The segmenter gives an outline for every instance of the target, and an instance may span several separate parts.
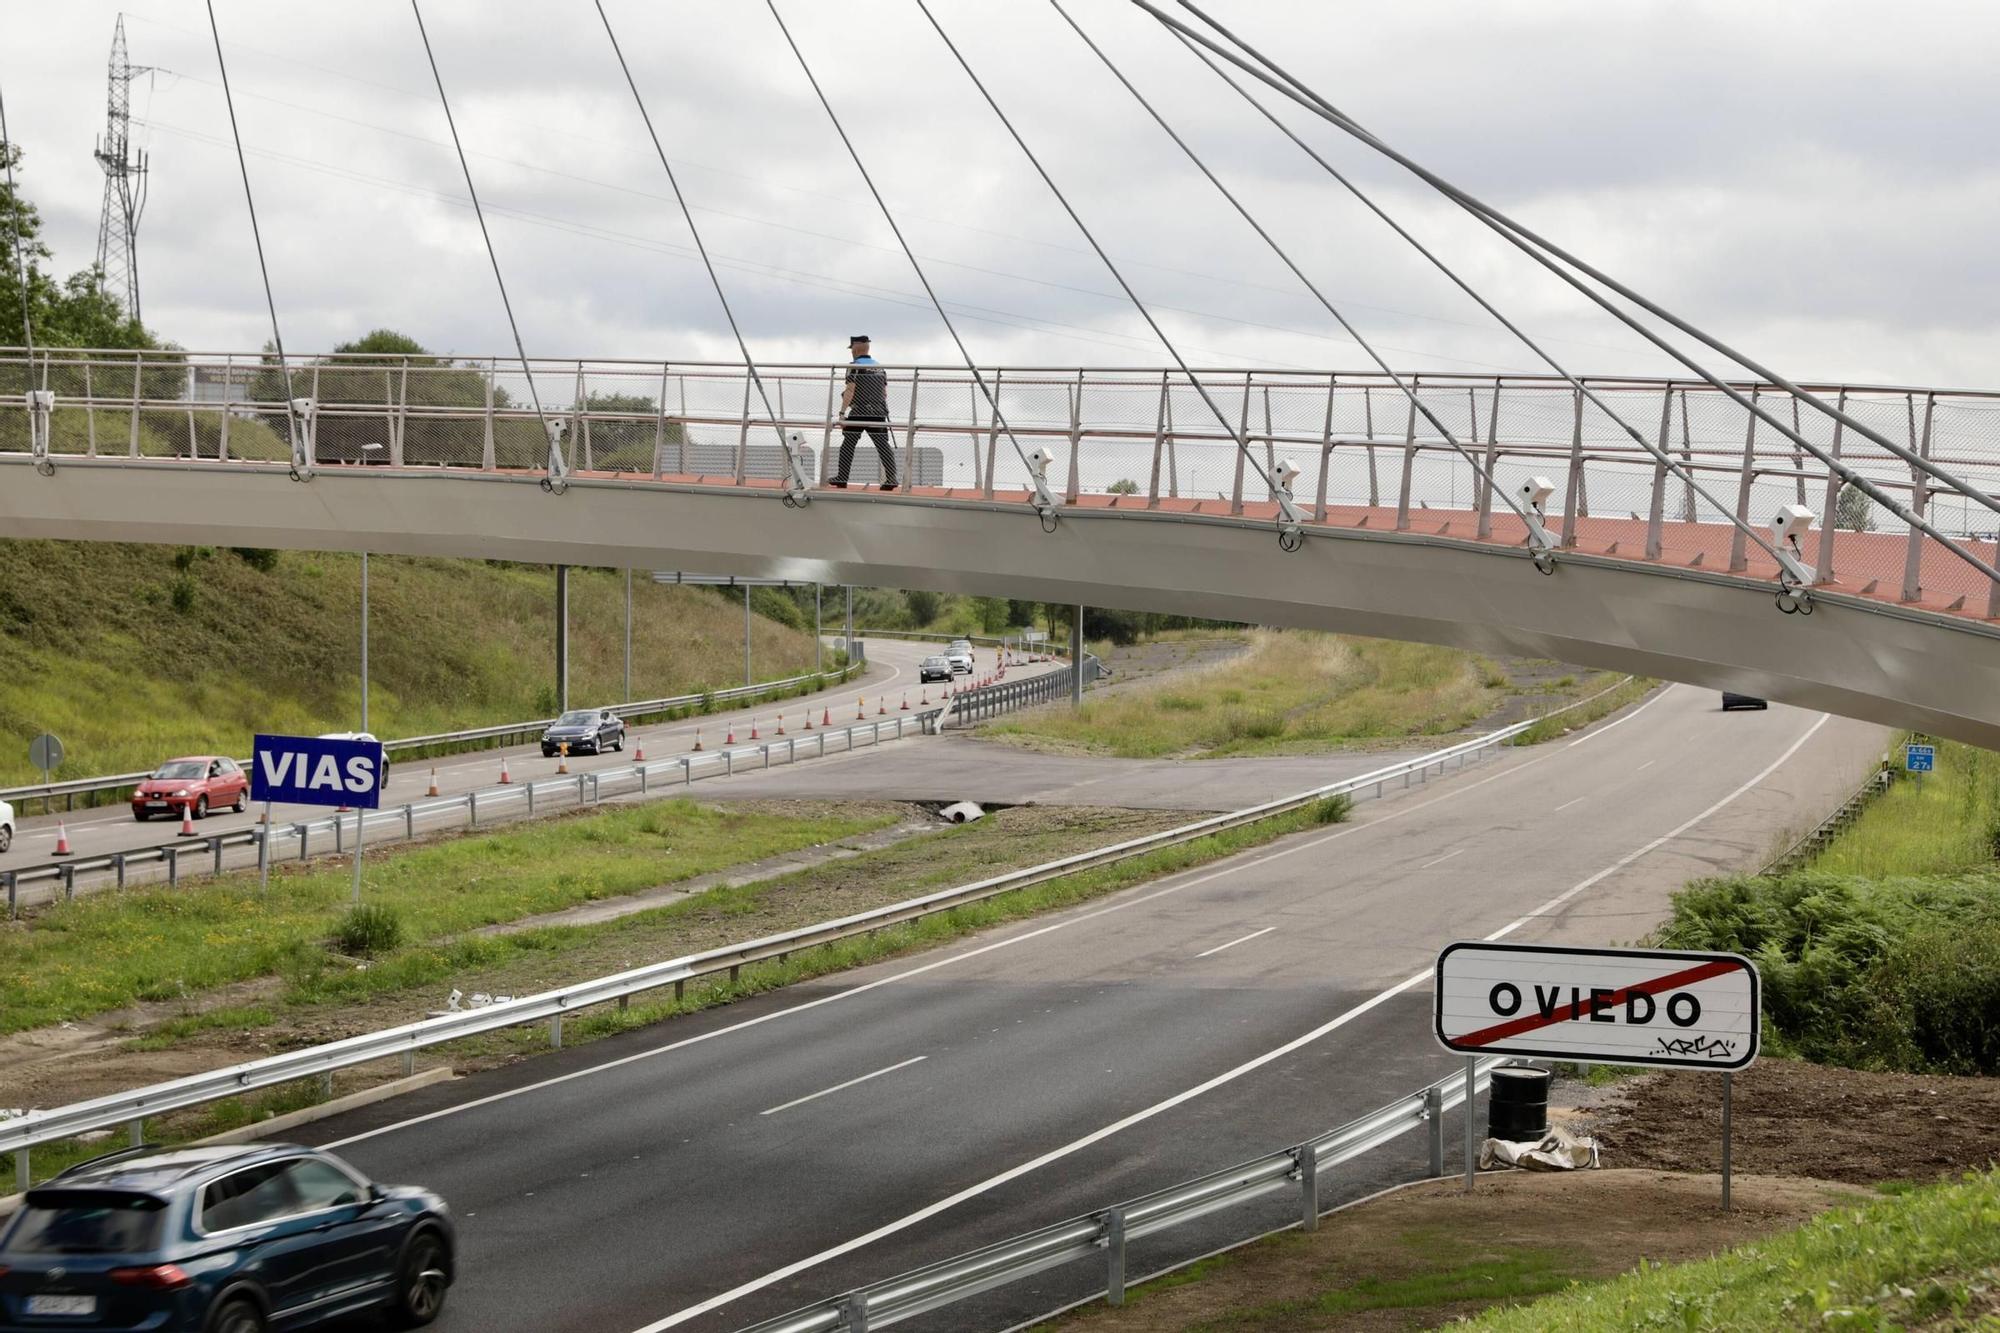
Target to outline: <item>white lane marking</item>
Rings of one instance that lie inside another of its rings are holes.
[[[1382,816],[1307,841],[1250,856],[1229,858],[1223,867],[1177,881],[1169,879],[1153,891],[1083,913],[799,1004],[592,1066],[413,1117],[320,1145],[331,1150],[618,1068],[867,993],[880,988],[1144,904],[1256,866],[1374,828],[1515,775],[1556,755],[1553,749],[1503,771],[1414,804],[1400,804]]]
[[[1427,968],[1334,1017],[1326,1023],[1236,1067],[1090,1133],[838,1245],[785,1266],[635,1330],[639,1333],[659,1333],[821,1264],[864,1247],[1092,1145],[1248,1074],[1313,1042],[1407,990],[1431,979],[1433,970]],[[1488,941],[1503,938],[1628,865],[1735,801],[1783,765],[1830,719],[1824,713],[1794,744],[1761,772],[1699,814],[1487,936]]]
[[[760,1116],[769,1116],[848,1088],[923,1061],[929,1057],[920,1055],[912,1058],[762,1111]]]
[[[1195,955],[1197,959],[1207,957],[1270,933],[1277,927],[1266,927]]]
[[[1619,719],[1591,731],[1579,739],[1569,742],[1565,748],[1571,748],[1592,741],[1632,720],[1669,695],[1677,686],[1671,684],[1661,689],[1651,698]]]
[[[1427,869],[1462,854],[1467,848],[1458,848],[1418,867],[1420,869]]]
[[[1638,772],[1650,767],[1658,760],[1649,760],[1644,763],[1637,766],[1633,772]]]
[[[1578,797],[1554,808],[1553,813],[1558,813],[1569,808],[1585,799],[1584,797]]]

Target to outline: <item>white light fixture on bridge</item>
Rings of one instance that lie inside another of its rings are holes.
[[[1542,557],[1552,554],[1557,542],[1545,525],[1545,504],[1555,489],[1553,481],[1537,474],[1524,482],[1515,492],[1522,508],[1522,516],[1529,530],[1529,544],[1536,554],[1538,567],[1542,566]]]
[[[1290,458],[1278,461],[1275,474],[1276,489],[1287,497],[1291,497],[1294,484],[1302,474],[1300,469]]]
[[[1817,515],[1803,505],[1792,503],[1780,506],[1770,525],[1779,562],[1795,586],[1810,587],[1815,577],[1812,567],[1803,563],[1800,539],[1809,533]]]
[[[314,442],[316,403],[312,397],[302,397],[289,400],[290,412],[297,422],[292,439],[292,456],[291,475],[294,480],[307,481],[312,478],[315,453]]]
[[[547,462],[548,475],[542,479],[541,485],[544,490],[556,494],[562,494],[567,488],[568,467],[561,448],[561,442],[568,423],[560,419],[544,419],[543,423],[548,436],[549,446]]]
[[[55,467],[51,454],[51,421],[56,395],[49,389],[31,390],[26,393],[26,403],[29,413],[31,455],[37,471],[44,476],[54,476]]]

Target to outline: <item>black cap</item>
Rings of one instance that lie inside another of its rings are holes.
[[[850,343],[857,342],[870,342],[872,341],[868,335],[864,334],[850,336]]]

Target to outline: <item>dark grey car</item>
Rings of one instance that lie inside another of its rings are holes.
[[[570,754],[598,754],[607,751],[622,751],[626,724],[609,709],[573,709],[564,713],[546,729],[541,739],[541,751],[546,758],[556,756],[565,744]]]

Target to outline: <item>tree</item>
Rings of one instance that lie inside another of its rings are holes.
[[[913,626],[920,627],[928,625],[936,619],[942,603],[939,594],[926,590],[907,590],[904,595]]]
[[[273,344],[265,346],[265,366],[252,381],[251,396],[255,402],[276,404],[308,396],[325,410],[315,425],[315,458],[321,462],[390,462],[396,419],[394,411],[349,415],[354,405],[463,408],[462,413],[448,417],[420,414],[405,416],[403,447],[406,461],[477,466],[484,453],[485,372],[433,354],[414,338],[391,329],[378,328],[336,347],[334,356],[291,366],[289,377],[279,373]],[[509,420],[495,423],[495,447],[501,465],[540,466],[546,447],[539,425]],[[283,412],[274,412],[265,421],[283,439],[288,428]],[[496,385],[493,400],[496,409],[509,407],[508,397]]]
[[[1872,502],[1864,492],[1849,482],[1839,492],[1836,501],[1834,527],[1854,531],[1868,531],[1873,529]]]

